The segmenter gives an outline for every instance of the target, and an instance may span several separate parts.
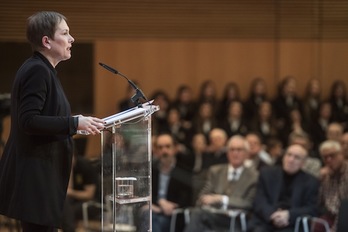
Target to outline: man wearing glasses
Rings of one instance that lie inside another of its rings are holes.
[[[348,161],[345,160],[342,150],[341,144],[337,141],[327,140],[320,145],[319,150],[321,157],[328,171],[323,177],[320,190],[320,203],[324,210],[324,214],[322,216],[329,224],[331,228],[331,232],[335,232],[337,224],[337,217],[342,200],[348,199]]]

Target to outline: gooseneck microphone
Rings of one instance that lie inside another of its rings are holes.
[[[126,76],[120,72],[113,68],[103,63],[99,62],[99,66],[100,65],[107,70],[117,75],[119,75],[125,78],[131,86],[135,89],[136,93],[131,97],[132,102],[136,104],[137,106],[141,106],[141,103],[138,101],[142,98],[146,101],[148,101],[141,89],[138,88],[137,85]]]

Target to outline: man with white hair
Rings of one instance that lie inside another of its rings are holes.
[[[337,224],[337,217],[340,205],[342,199],[348,199],[348,161],[345,161],[341,145],[338,141],[328,140],[322,143],[319,148],[319,151],[325,165],[328,169],[328,173],[323,177],[320,190],[320,203],[325,213],[321,216],[328,221],[331,228],[331,232],[335,232]]]
[[[221,231],[225,231],[229,229],[230,218],[225,215],[212,213],[217,209],[223,210],[228,209],[237,209],[250,210],[255,195],[258,173],[254,168],[248,168],[243,165],[249,151],[249,145],[243,136],[235,135],[228,140],[227,147],[227,153],[228,163],[216,165],[210,167],[205,185],[200,194],[197,204],[198,207],[192,211],[190,222],[185,229],[185,232]]]

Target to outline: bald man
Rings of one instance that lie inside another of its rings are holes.
[[[294,225],[297,217],[304,215],[316,215],[318,210],[317,206],[319,185],[319,180],[310,174],[306,173],[302,169],[308,155],[306,149],[302,146],[297,144],[291,145],[287,148],[282,162],[282,166],[272,166],[261,169],[258,183],[256,196],[254,202],[254,212],[253,216],[249,222],[249,231],[256,232],[292,232],[294,229]]]

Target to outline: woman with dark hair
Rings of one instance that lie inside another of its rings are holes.
[[[226,117],[228,113],[228,108],[231,102],[236,101],[240,101],[240,95],[239,86],[234,82],[230,82],[226,84],[223,91],[222,97],[219,103],[219,106],[217,115],[217,119],[221,119],[226,118]]]
[[[0,164],[0,213],[7,216],[21,221],[24,232],[52,232],[57,230],[61,225],[63,207],[66,195],[72,165],[73,143],[72,137],[79,130],[83,130],[90,134],[99,134],[104,127],[104,122],[96,117],[72,116],[69,104],[57,75],[56,66],[62,61],[70,59],[71,55],[71,49],[74,39],[70,34],[66,19],[63,15],[55,12],[40,12],[29,17],[27,27],[27,37],[35,54],[24,62],[17,73],[12,87],[11,98],[11,131]]]
[[[318,79],[311,79],[307,84],[303,100],[303,118],[305,122],[307,125],[313,121],[317,120],[319,111],[319,107],[321,103],[321,87],[320,83]]]
[[[247,99],[244,103],[244,115],[245,117],[248,121],[252,120],[255,115],[257,115],[260,104],[266,100],[267,100],[267,92],[266,83],[264,79],[260,77],[257,77],[251,82],[249,95]]]
[[[337,80],[332,84],[331,88],[329,100],[332,108],[332,112],[333,120],[334,121],[347,124],[348,112],[348,107],[347,90],[345,82],[341,80]],[[344,125],[345,127],[348,125]]]

